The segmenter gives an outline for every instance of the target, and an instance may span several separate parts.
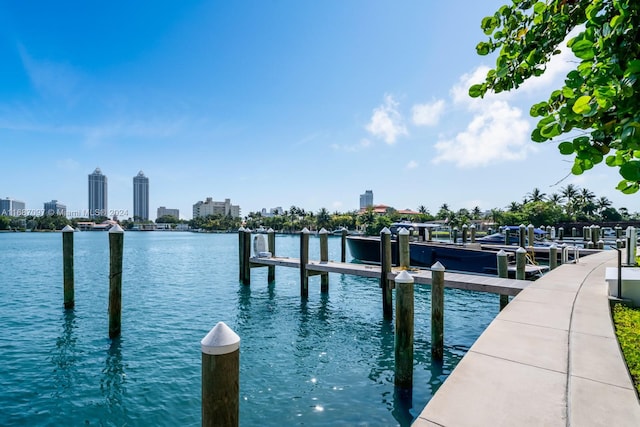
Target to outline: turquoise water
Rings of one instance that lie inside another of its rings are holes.
[[[447,289],[445,295],[445,355],[443,364],[432,364],[430,353],[430,288],[417,286],[415,294],[415,339],[414,388],[411,396],[396,394],[393,383],[394,355],[393,322],[383,320],[378,280],[331,274],[329,294],[320,294],[320,277],[310,278],[309,300],[303,302],[299,295],[299,272],[293,268],[277,268],[275,284],[267,285],[266,268],[253,269],[251,287],[238,284],[237,234],[130,232],[125,234],[121,339],[108,339],[108,233],[75,233],[75,310],[63,309],[61,233],[0,233],[0,426],[98,425],[103,426],[200,426],[200,341],[218,321],[223,321],[241,337],[240,425],[380,426],[409,425],[498,311],[498,296]],[[299,253],[299,236],[276,236],[277,254],[296,258]],[[329,259],[340,260],[340,238],[329,237]],[[310,259],[319,259],[319,239],[311,237]]]

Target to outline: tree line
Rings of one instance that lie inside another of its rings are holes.
[[[251,212],[243,218],[236,218],[229,215],[213,215],[196,218],[188,221],[169,216],[159,217],[155,223],[188,223],[190,228],[208,231],[235,231],[242,226],[253,229],[272,229],[278,232],[293,233],[303,229],[318,230],[324,228],[330,231],[344,227],[350,230],[359,230],[367,234],[376,235],[383,228],[394,222],[405,220],[420,222],[440,221],[448,225],[460,227],[473,221],[485,221],[495,226],[527,224],[542,225],[551,225],[580,222],[593,223],[624,221],[640,221],[640,212],[631,213],[626,207],[615,208],[607,197],[597,197],[592,191],[569,184],[555,193],[547,194],[536,187],[519,201],[513,201],[505,207],[483,211],[477,206],[471,209],[464,208],[456,210],[451,209],[448,204],[442,204],[436,213],[432,214],[424,205],[418,207],[417,214],[411,215],[401,214],[393,208],[388,208],[384,214],[375,213],[372,207],[362,211],[337,212],[330,213],[325,207],[316,212],[310,211],[294,205],[280,215],[263,216],[260,212]],[[70,219],[57,215],[14,217],[0,216],[0,230],[31,230],[35,231],[60,230],[67,224],[76,228],[79,221],[92,221],[87,218],[76,218]],[[135,222],[130,218],[119,222],[126,229],[131,229]],[[92,219],[98,222],[106,218]]]

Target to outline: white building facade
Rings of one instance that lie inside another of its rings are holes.
[[[193,205],[193,218],[204,217],[211,215],[217,215],[217,214],[226,216],[228,215],[232,217],[239,218],[240,216],[240,207],[237,205],[232,205],[229,198],[223,202],[219,201],[213,201],[212,197],[208,197],[203,201],[199,201]]]

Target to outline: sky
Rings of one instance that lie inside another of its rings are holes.
[[[108,178],[108,209],[133,215],[133,177],[143,170],[150,182],[150,218],[155,219],[157,206],[180,209],[180,217],[190,220],[193,204],[207,197],[240,205],[242,216],[266,208],[296,206],[315,213],[322,208],[343,212],[359,209],[359,195],[372,189],[375,203],[415,210],[424,205],[434,215],[445,202],[452,209],[504,209],[513,201],[519,202],[536,187],[549,195],[572,183],[633,212],[640,211],[640,199],[614,190],[620,177],[616,169],[600,165],[580,176],[570,176],[572,158],[559,154],[556,142],[537,144],[529,139],[536,122],[528,114],[531,105],[546,99],[576,62],[567,51],[555,57],[544,76],[526,83],[518,91],[473,100],[466,95],[469,85],[480,81],[496,57],[481,57],[474,52],[477,43],[486,39],[479,27],[482,17],[493,14],[505,1],[344,0],[165,1],[109,2],[75,1],[65,2],[0,0],[0,196],[25,201],[27,209],[42,209],[45,202],[56,198],[71,211],[88,209],[87,177],[98,166]]]

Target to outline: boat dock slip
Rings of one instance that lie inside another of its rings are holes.
[[[515,296],[533,282],[528,281],[480,275],[446,272],[444,283],[444,287]],[[379,278],[381,273],[381,266],[329,261],[308,261],[305,266],[309,276],[324,273],[348,274],[362,277]],[[281,257],[250,257],[250,263],[252,267],[273,266],[300,268],[300,260],[295,258]],[[415,284],[424,285],[431,285],[432,274],[430,269],[412,269],[408,271],[414,279]],[[403,270],[399,268],[393,268],[386,278],[392,282],[398,274]]]

